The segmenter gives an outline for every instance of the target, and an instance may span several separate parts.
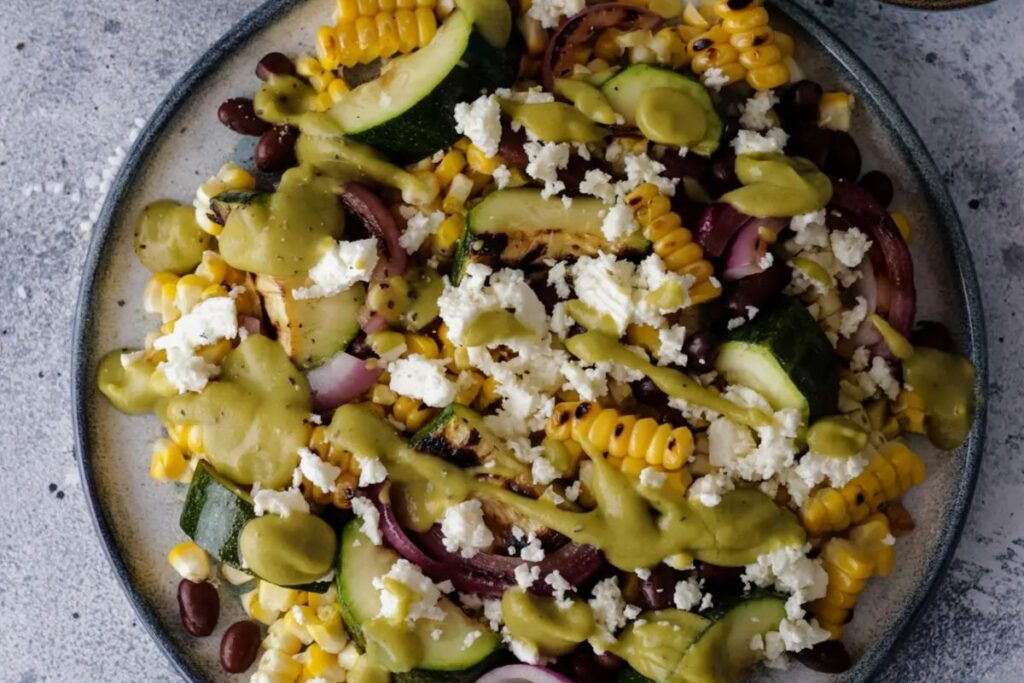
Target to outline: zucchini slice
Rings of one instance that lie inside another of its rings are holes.
[[[822,416],[836,413],[839,388],[839,363],[833,347],[818,324],[800,302],[790,297],[782,297],[778,303],[758,313],[755,319],[730,332],[721,346],[715,368],[728,382],[748,387],[763,395],[775,409],[794,408],[800,410],[805,426]]]
[[[419,667],[409,672],[395,674],[395,680],[403,683],[418,683],[425,680],[458,682],[471,680],[481,673],[481,668],[499,647],[500,637],[484,625],[470,618],[458,607],[443,596],[439,604],[447,617],[441,621],[419,620],[414,627],[414,632],[419,640],[422,654]],[[363,625],[378,616],[381,608],[379,592],[373,585],[373,580],[386,574],[399,559],[399,555],[391,549],[373,544],[359,529],[361,521],[353,520],[344,527],[341,536],[339,565],[340,569],[337,580],[338,600],[344,622],[354,640],[365,648],[366,642]],[[474,632],[481,634],[466,647],[467,636]],[[434,639],[431,635],[434,630],[441,630],[440,638]],[[435,672],[447,672],[442,676],[437,676]]]
[[[465,12],[456,9],[446,20],[429,44],[414,53],[394,59],[385,66],[378,78],[361,85],[342,97],[331,112],[349,139],[368,144],[400,164],[414,162],[454,143],[459,136],[455,129],[454,109],[456,104],[474,100],[483,92],[510,85],[514,79],[519,63],[519,43],[513,40],[502,49],[495,48],[478,32]]]
[[[457,285],[468,263],[481,262],[494,267],[508,266],[523,267],[549,258],[560,259],[568,257],[595,256],[600,252],[611,253],[621,256],[631,253],[643,254],[649,245],[640,231],[620,240],[609,242],[604,236],[601,228],[608,206],[594,197],[574,197],[568,209],[559,197],[543,198],[539,189],[516,188],[497,191],[487,196],[468,212],[466,222],[466,229],[455,256],[451,278]]]
[[[217,473],[206,461],[200,461],[191,481],[179,521],[180,528],[198,545],[221,562],[237,569],[243,569],[239,549],[239,538],[245,525],[256,516],[251,499],[247,493],[226,478]],[[324,593],[330,588],[330,581],[319,581],[292,587],[309,592]]]
[[[758,654],[749,648],[752,638],[776,630],[786,615],[784,598],[772,595],[748,598],[727,610],[722,617],[709,626],[686,652],[670,680],[688,683],[730,683],[741,680],[745,672],[758,658]]]
[[[288,281],[258,274],[256,278],[256,288],[262,298],[268,318],[277,331],[277,340],[291,359],[302,369],[307,369],[321,364],[337,352],[344,350],[359,332],[358,313],[365,300],[365,285],[357,283],[347,290],[329,297],[297,300],[292,295],[293,288]]]
[[[637,680],[669,681],[672,673],[679,665],[688,648],[694,644],[711,623],[708,619],[697,614],[676,609],[665,609],[642,614],[639,620],[629,625],[613,645],[609,646],[610,651],[626,660]]]

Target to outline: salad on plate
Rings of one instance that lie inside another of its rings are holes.
[[[915,525],[900,498],[927,477],[924,462],[902,438],[919,433],[940,449],[956,449],[972,424],[974,371],[940,323],[916,321],[910,220],[890,207],[897,189],[883,170],[862,171],[854,97],[804,78],[792,37],[773,29],[760,0],[639,0],[634,4],[547,0],[338,0],[334,22],[317,29],[315,55],[267,54],[256,67],[258,91],[223,102],[217,116],[233,131],[256,138],[251,163],[228,162],[199,187],[191,203],[157,200],[138,215],[134,250],[152,276],[141,295],[156,323],[137,349],[112,350],[98,367],[98,388],[120,411],[156,414],[165,433],[153,443],[151,477],[183,486],[182,542],[170,549],[184,629],[199,638],[217,630],[221,594],[240,600],[248,617],[221,631],[221,662],[227,673],[252,672],[252,683],[409,683],[609,681],[713,683],[740,681],[757,662],[837,673],[851,666],[841,638],[867,583],[892,571],[899,542]]]

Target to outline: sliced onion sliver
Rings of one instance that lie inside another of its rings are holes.
[[[870,259],[864,259],[859,268],[861,275],[851,288],[851,294],[855,297],[863,297],[867,304],[867,315],[851,338],[851,343],[857,347],[862,346],[871,346],[879,342],[881,337],[877,330],[868,318],[878,310],[880,298],[879,288],[872,264]]]
[[[383,368],[369,368],[366,361],[342,351],[337,353],[320,366],[310,370],[305,374],[312,392],[313,408],[317,411],[331,410],[358,397],[370,388],[381,373]]]
[[[247,315],[241,315],[239,318],[239,325],[243,328],[250,334],[262,334],[263,331],[262,320],[256,317]]]
[[[736,235],[728,250],[723,275],[724,279],[732,281],[741,279],[761,272],[765,270],[760,263],[761,254],[759,246],[762,227],[776,235],[786,226],[785,220],[774,218],[751,218],[743,226]]]
[[[698,224],[694,238],[703,248],[706,255],[714,257],[718,257],[722,255],[736,234],[752,217],[737,210],[727,203],[719,202],[710,205],[706,208]]]
[[[388,253],[388,259],[379,263],[375,275],[375,280],[395,275],[403,275],[407,266],[408,254],[399,242],[401,231],[394,216],[383,201],[367,187],[357,182],[348,182],[341,200],[349,210],[359,216],[370,233],[384,242]]]
[[[514,664],[499,667],[488,672],[476,680],[476,683],[573,683],[572,680],[554,671],[544,667],[525,664]]]

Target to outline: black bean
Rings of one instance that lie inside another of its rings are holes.
[[[713,333],[709,331],[700,331],[689,336],[686,343],[687,369],[702,373],[708,372],[714,369],[718,351],[718,341]]]
[[[739,187],[740,183],[735,171],[735,164],[736,158],[734,154],[727,151],[722,151],[712,157],[711,166],[711,175],[714,186],[715,195],[719,195]]]
[[[596,655],[595,659],[598,665],[604,669],[615,670],[620,668],[626,663],[623,659],[610,652],[606,651]]]
[[[232,673],[240,673],[246,671],[255,660],[258,653],[262,634],[259,626],[256,622],[249,620],[244,620],[232,624],[224,633],[220,647],[220,662],[225,671]]]
[[[830,674],[843,672],[849,669],[851,665],[851,659],[843,644],[836,640],[827,640],[819,643],[808,649],[791,654],[795,659],[811,670]]]
[[[254,152],[254,159],[257,167],[263,172],[279,172],[296,164],[295,147],[299,132],[297,128],[289,125],[278,125],[264,132],[257,143]]]
[[[811,161],[820,169],[824,170],[829,159],[832,140],[828,131],[817,126],[815,121],[800,125],[790,132],[790,137],[787,144],[787,153],[791,155],[805,158]]]
[[[657,410],[664,409],[668,404],[668,396],[659,388],[655,384],[650,378],[646,377],[630,384],[634,396],[639,403]]]
[[[819,104],[823,91],[820,85],[810,80],[801,80],[788,88],[782,96],[779,107],[784,116],[795,121],[800,120],[817,120]]]
[[[190,634],[197,636],[206,636],[213,632],[219,616],[219,596],[214,586],[208,582],[193,582],[184,578],[179,585],[177,595],[181,620],[184,627]]]
[[[260,136],[272,126],[257,116],[251,99],[239,97],[227,100],[221,104],[218,110],[218,117],[221,123],[239,134],[253,136]]]
[[[859,177],[861,168],[861,156],[859,148],[853,138],[847,132],[831,130],[829,134],[829,150],[827,160],[823,169],[827,174],[853,182]]]
[[[657,610],[669,608],[674,604],[675,585],[681,577],[681,573],[662,562],[651,569],[649,578],[641,580],[639,602],[641,607],[650,610]]]
[[[892,182],[888,176],[883,172],[875,170],[867,173],[858,181],[858,184],[870,192],[879,202],[884,208],[888,207],[892,200],[894,195],[894,190]]]
[[[375,357],[375,354],[367,342],[366,335],[360,331],[358,336],[351,341],[346,352],[355,357],[364,360]]]
[[[291,59],[282,53],[278,52],[272,52],[265,55],[258,63],[255,71],[257,76],[264,81],[269,80],[272,75],[281,75],[294,76],[296,72],[294,64]]]
[[[741,585],[741,577],[744,569],[740,567],[728,567],[707,563],[697,563],[697,574],[700,580],[702,580],[709,590],[718,590],[734,588]]]
[[[956,353],[957,347],[948,328],[942,322],[923,320],[916,323],[911,334],[911,341],[914,345],[927,347],[950,353]]]
[[[724,305],[728,315],[732,317],[747,316],[747,308],[752,306],[759,309],[770,303],[774,298],[790,282],[792,270],[786,265],[782,263],[775,263],[764,271],[750,275],[728,284],[724,299]]]
[[[724,119],[722,134],[720,142],[721,145],[725,145],[731,142],[736,136],[740,128],[739,118],[735,116],[729,116]]]
[[[612,677],[609,669],[599,663],[597,657],[589,647],[579,647],[569,657],[567,667],[570,679],[576,681],[585,681],[589,683],[610,683]]]

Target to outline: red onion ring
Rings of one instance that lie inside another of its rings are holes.
[[[590,6],[585,8],[565,21],[551,38],[546,49],[542,69],[542,81],[546,90],[553,91],[554,81],[569,72],[573,66],[578,48],[602,29],[614,27],[624,31],[639,29],[653,29],[661,22],[661,18],[653,12],[639,6],[617,3],[605,3]]]
[[[404,274],[409,256],[399,242],[401,231],[392,213],[380,198],[366,186],[356,182],[348,182],[341,200],[349,210],[360,217],[369,232],[385,243],[388,259],[379,263],[374,275],[375,282],[391,276]]]
[[[476,679],[476,683],[574,683],[572,680],[550,669],[540,666],[524,664],[514,664],[495,668]]]
[[[736,235],[728,249],[723,276],[725,280],[735,281],[764,271],[759,262],[762,256],[761,243],[761,231],[762,227],[777,235],[786,227],[787,223],[784,219],[774,218],[763,219],[751,218],[743,226]]]
[[[867,235],[873,241],[872,250],[875,255],[872,259],[876,281],[879,287],[878,309],[885,312],[887,320],[892,327],[905,337],[910,337],[916,306],[916,294],[913,277],[913,262],[907,245],[890,215],[871,193],[856,184],[833,178],[833,192],[830,207],[838,209],[849,222]],[[892,358],[891,352],[882,340],[876,344],[875,352]],[[888,306],[884,306],[881,289],[887,287]]]
[[[250,334],[262,334],[263,331],[262,320],[256,317],[247,315],[241,315],[239,318],[239,325],[246,330]]]
[[[324,364],[307,371],[306,376],[312,391],[313,410],[320,412],[331,410],[360,396],[370,388],[381,373],[383,368],[369,368],[366,361],[342,351],[330,357]]]
[[[714,257],[719,257],[723,254],[735,235],[752,217],[737,210],[727,203],[723,202],[717,202],[708,206],[704,211],[697,226],[694,237],[697,242],[703,247],[705,254]]]
[[[856,347],[863,346],[873,346],[881,340],[881,336],[868,318],[878,310],[882,293],[874,273],[874,268],[870,259],[866,259],[859,267],[861,275],[850,290],[851,294],[855,297],[863,297],[867,303],[867,316],[850,339],[851,343]],[[886,287],[885,293],[888,297],[888,288]]]

